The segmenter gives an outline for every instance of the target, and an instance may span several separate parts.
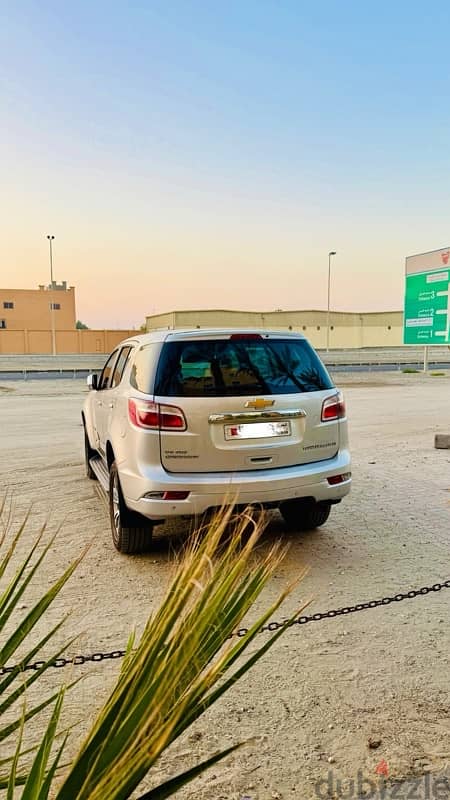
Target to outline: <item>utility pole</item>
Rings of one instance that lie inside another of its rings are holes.
[[[52,247],[52,243],[55,238],[53,235],[47,235],[47,239],[49,240],[50,270],[50,275],[51,279],[50,286],[51,293],[50,298],[51,325],[52,347],[52,355],[55,356],[56,354],[56,341],[54,308],[53,295],[53,285],[54,281],[53,276],[53,268]]]
[[[326,351],[329,352],[330,334],[330,299],[331,277],[331,257],[336,255],[336,251],[330,251],[328,255],[328,279],[327,312],[327,338]]]

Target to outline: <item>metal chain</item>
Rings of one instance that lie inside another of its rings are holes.
[[[107,653],[96,652],[90,655],[78,655],[72,658],[68,658],[60,657],[48,663],[43,660],[28,664],[18,664],[14,666],[0,667],[0,675],[8,674],[14,671],[21,672],[31,670],[38,670],[42,668],[47,664],[48,667],[61,668],[71,665],[81,665],[90,662],[98,662],[110,659],[115,659],[122,658],[126,655],[126,650],[117,650]]]
[[[450,588],[450,579],[440,583],[436,583],[429,587],[423,587],[419,589],[357,604],[310,615],[303,615],[293,620],[286,619],[279,621],[272,621],[261,627],[259,633],[273,632],[285,627],[290,627],[342,616],[387,605],[392,603],[427,595],[432,592],[438,592],[445,588]],[[50,667],[61,668],[71,665],[76,666],[91,662],[100,662],[106,660],[122,658],[126,655],[126,650],[115,650],[108,653],[97,652],[90,655],[78,655],[72,658],[58,658],[46,665]],[[28,664],[18,664],[14,666],[0,667],[0,676],[17,671],[17,673],[30,670],[37,670],[43,668],[47,662],[42,660]],[[243,627],[232,633],[228,638],[243,637],[249,632],[249,628]]]
[[[283,627],[290,627],[323,620],[388,605],[392,603],[427,595],[431,592],[437,592],[445,588],[450,588],[450,580],[440,583],[436,583],[429,587],[425,587],[415,590],[411,590],[405,593],[399,593],[391,597],[386,597],[353,605],[331,610],[324,612],[319,612],[312,615],[305,615],[291,621],[287,619],[277,622],[273,621],[262,627],[259,632],[275,631]],[[245,636],[249,629],[247,628],[241,628],[230,636]]]

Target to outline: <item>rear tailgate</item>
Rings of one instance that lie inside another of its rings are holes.
[[[266,411],[253,411],[246,408],[242,398],[222,398],[212,405],[210,399],[196,398],[195,404],[182,401],[176,402],[185,415],[187,428],[184,432],[160,431],[161,458],[164,468],[171,472],[212,472],[237,471],[283,467],[323,460],[333,457],[339,449],[339,425],[337,421],[321,423],[322,400],[330,396],[328,392],[290,396],[288,400],[283,396],[273,397],[274,405]],[[169,404],[172,398],[158,398],[158,402]]]
[[[163,405],[179,407],[186,421],[186,430],[160,430],[161,461],[164,467],[169,472],[231,472],[292,466],[332,458],[339,449],[339,424],[337,420],[321,422],[323,401],[336,393],[328,374],[315,353],[303,337],[291,337],[259,335],[253,338],[231,334],[225,337],[185,339],[166,342],[163,348],[155,386],[155,401]]]

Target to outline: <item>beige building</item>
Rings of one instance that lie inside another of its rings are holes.
[[[67,282],[58,283],[54,281],[50,286],[41,285],[37,290],[11,289],[0,289],[0,355],[75,354],[105,354],[111,352],[119,342],[136,332],[131,330],[76,330],[75,290],[73,286],[67,288]]]
[[[55,334],[55,354],[60,355],[72,354],[76,355],[93,354],[106,354],[110,352],[123,340],[137,333],[133,330],[97,330],[92,329],[78,330],[74,328],[66,330],[57,330]],[[52,353],[52,337],[51,330],[33,329],[7,330],[0,330],[0,355],[43,355]]]
[[[223,310],[196,310],[194,311],[175,311],[163,314],[148,316],[146,320],[147,331],[164,328],[170,329],[187,327],[200,328],[230,327],[255,328],[301,332],[310,340],[315,348],[324,349],[327,344],[327,312],[318,310],[254,312]],[[329,340],[331,348],[392,347],[403,345],[403,311],[358,313],[332,311],[330,315],[330,325]]]
[[[41,285],[37,290],[21,289],[0,289],[0,330],[14,331],[25,330],[52,330],[52,303],[53,305],[54,325],[55,331],[75,329],[76,324],[75,293],[74,287],[67,287],[67,282],[58,283],[54,281],[52,285],[47,286]]]
[[[8,311],[7,326],[0,329],[0,354],[41,354],[52,353],[52,340],[49,303],[50,296],[54,296],[54,302],[59,302],[61,308],[55,312],[55,350],[57,354],[93,354],[108,353],[122,340],[138,332],[134,330],[75,330],[74,289],[56,289],[52,291],[44,289],[27,293],[33,296],[39,295],[44,298],[44,305],[40,304],[41,314],[34,317],[35,325],[23,325],[23,317],[14,319],[11,313],[20,309],[19,301],[16,308],[5,308],[0,319],[5,318]],[[213,328],[217,327],[258,328],[302,332],[317,349],[325,349],[327,341],[327,311],[296,311],[252,312],[221,310],[191,311],[178,311],[146,317],[147,330],[182,328]],[[330,347],[336,349],[397,347],[403,344],[403,313],[399,311],[389,312],[360,313],[330,312]],[[62,313],[63,299],[71,299],[73,310],[68,325],[64,327],[57,323],[57,313]],[[26,290],[0,290],[0,314],[4,303],[15,303],[18,294],[27,294]],[[22,326],[17,322],[22,318]],[[48,313],[47,324],[44,318]]]

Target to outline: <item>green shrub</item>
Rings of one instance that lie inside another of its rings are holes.
[[[0,780],[0,788],[7,789],[7,800],[47,800],[48,796],[60,800],[123,800],[133,793],[167,747],[176,739],[267,652],[288,627],[283,627],[246,655],[261,627],[278,608],[293,587],[287,587],[267,611],[254,622],[243,637],[230,639],[282,560],[285,551],[277,544],[264,556],[254,551],[264,523],[241,515],[230,529],[230,510],[216,516],[207,530],[193,536],[177,568],[160,607],[149,619],[138,643],[131,635],[120,675],[72,762],[61,768],[68,736],[58,739],[58,726],[66,688],[59,689],[30,708],[24,706],[12,721],[0,727],[0,742],[11,742],[10,756],[2,762],[4,773]],[[0,632],[3,638],[6,620],[11,621],[24,592],[37,575],[53,541],[49,541],[38,555],[38,547],[45,535],[45,525],[13,577],[0,591]],[[54,652],[35,673],[22,672],[24,665],[35,659],[60,627],[61,622],[36,644],[30,644],[25,655],[13,671],[0,678],[0,711],[4,713],[24,698],[25,693],[49,668],[51,663],[62,651]],[[0,667],[12,660],[18,647],[28,641],[37,621],[46,611],[77,567],[83,552],[0,644]],[[144,794],[141,800],[163,800],[242,744],[237,743],[192,768],[166,781]],[[36,725],[36,715],[46,708],[52,712],[40,742],[29,754],[30,721]],[[3,538],[8,550],[0,562],[0,580],[4,577],[27,523],[26,519],[9,543],[9,531]]]

